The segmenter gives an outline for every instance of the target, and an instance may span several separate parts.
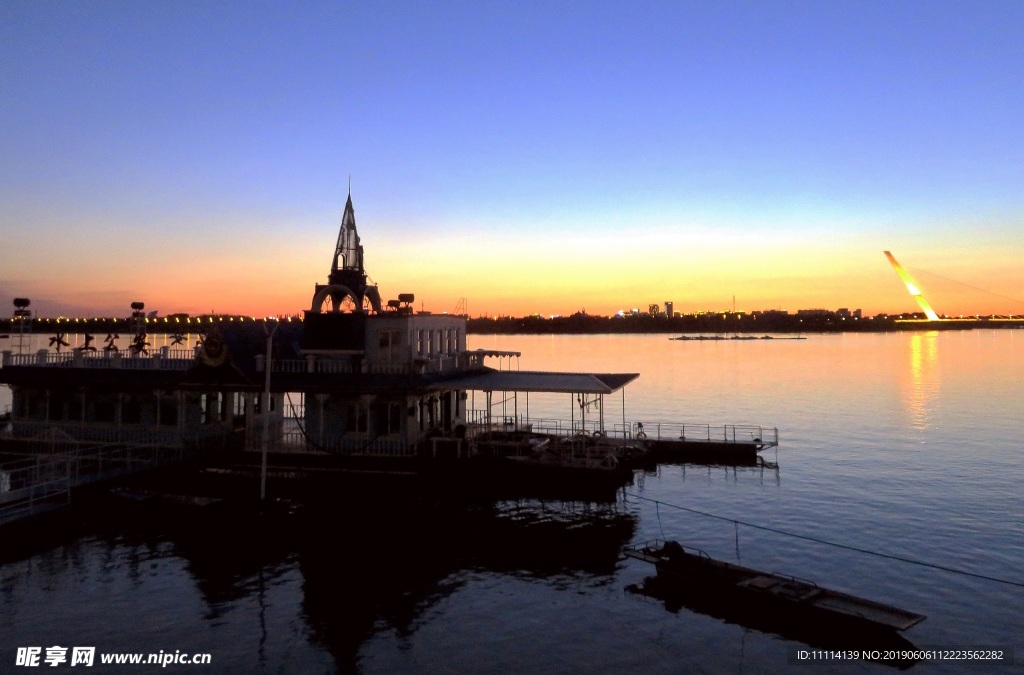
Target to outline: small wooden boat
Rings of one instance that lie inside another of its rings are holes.
[[[895,631],[905,630],[924,620],[925,616],[881,603],[819,586],[812,582],[778,574],[765,572],[714,559],[698,549],[684,549],[678,542],[655,540],[645,544],[628,547],[623,551],[626,556],[655,564],[659,582],[683,592],[713,593],[724,602],[740,602],[759,606],[776,614],[813,621],[832,621],[876,630]]]

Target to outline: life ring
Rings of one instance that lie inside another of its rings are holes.
[[[638,439],[643,440],[647,437],[645,432],[642,429],[637,432],[636,436]]]

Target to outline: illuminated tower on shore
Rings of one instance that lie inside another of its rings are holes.
[[[926,299],[924,298],[912,277],[904,270],[889,251],[884,251],[886,256],[906,286],[909,292],[923,311],[928,319],[932,321],[938,321],[941,319],[932,308]]]
[[[382,311],[378,287],[367,284],[367,275],[364,268],[363,249],[356,227],[355,217],[350,192],[344,210],[331,269],[327,285],[317,284],[309,312],[320,314],[326,312],[336,313],[345,312],[366,313],[378,313]]]

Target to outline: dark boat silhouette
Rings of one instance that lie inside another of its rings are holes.
[[[684,549],[678,542],[656,540],[624,549],[626,556],[654,564],[657,572],[657,578],[648,579],[642,591],[668,599],[675,598],[705,606],[709,600],[716,609],[728,611],[740,610],[758,619],[788,626],[814,628],[842,639],[890,637],[897,638],[896,632],[905,630],[924,620],[925,616],[906,610],[820,586],[812,582],[774,573],[770,573],[714,559],[698,549]]]

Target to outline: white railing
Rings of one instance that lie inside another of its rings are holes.
[[[11,436],[19,440],[41,442],[87,442],[91,443],[153,445],[167,447],[177,447],[194,440],[201,440],[225,434],[227,430],[223,425],[212,425],[202,428],[183,431],[174,426],[163,428],[150,425],[126,425],[68,422],[16,420],[11,423]]]
[[[386,362],[358,361],[343,359],[319,358],[310,360],[300,359],[281,359],[273,361],[273,372],[294,374],[306,372],[328,374],[402,374],[446,372],[459,369],[459,359],[454,356],[423,359],[412,362]],[[257,371],[262,373],[264,367],[261,360],[257,361]]]
[[[354,456],[410,457],[416,454],[415,446],[409,444],[404,439],[386,438],[328,438],[307,440],[306,436],[298,429],[291,429],[272,436],[272,440],[268,444],[268,452],[277,453],[289,453],[311,451]],[[247,436],[246,449],[252,451],[258,451],[262,449],[260,433]]]
[[[62,444],[66,449],[60,452],[42,452],[29,459],[18,460],[0,465],[0,524],[14,521],[50,509],[69,505],[71,487],[124,475],[170,463],[178,463],[199,450],[199,443],[191,448],[119,443],[76,447],[72,440]]]
[[[132,355],[128,352],[102,351],[90,352],[78,351],[60,353],[43,351],[33,354],[22,354],[4,353],[3,366],[12,367],[19,366],[38,367],[95,368],[142,370],[151,369],[185,371],[195,362],[195,353],[190,350],[171,350],[165,355],[158,351],[150,354],[142,355]]]
[[[282,359],[273,361],[273,371],[284,373],[303,373],[308,371],[308,365],[305,360],[297,359]],[[257,367],[261,373],[265,370],[261,367]]]
[[[70,483],[66,475],[50,480],[35,480],[21,487],[10,487],[20,483],[22,471],[9,472],[5,469],[0,469],[0,524],[8,523],[49,510],[67,507],[70,503]]]
[[[661,440],[726,443],[758,443],[768,446],[778,445],[778,428],[755,425],[727,425],[687,424],[671,422],[643,421],[629,424],[627,432],[633,438],[645,438],[655,440]]]
[[[778,428],[755,425],[719,425],[650,421],[628,423],[608,424],[602,429],[598,419],[572,420],[527,417],[523,415],[487,415],[487,410],[467,410],[466,418],[472,433],[481,433],[485,431],[525,431],[556,436],[596,435],[627,440],[651,440],[719,443],[756,443],[768,446],[778,446]]]
[[[415,448],[402,439],[383,439],[379,438],[371,440],[349,439],[326,439],[326,442],[317,444],[317,449],[332,452],[355,455],[390,456],[415,456]]]
[[[458,357],[452,356],[442,356],[428,359],[426,363],[425,372],[432,373],[448,372],[459,368],[459,362]]]
[[[43,350],[30,354],[16,354],[12,352],[4,352],[1,366],[40,367],[100,368],[136,370],[173,370],[184,371],[194,365],[197,352],[193,349],[174,349],[162,348],[151,352],[136,354],[129,350],[121,351],[107,350],[87,351],[79,349],[60,353]],[[379,362],[324,358],[308,359],[279,359],[273,361],[273,372],[295,374],[308,372],[330,374],[408,374],[419,373],[432,374],[459,370],[459,359],[455,356],[438,356],[420,359],[410,362]],[[263,359],[257,359],[257,372],[264,372]]]

